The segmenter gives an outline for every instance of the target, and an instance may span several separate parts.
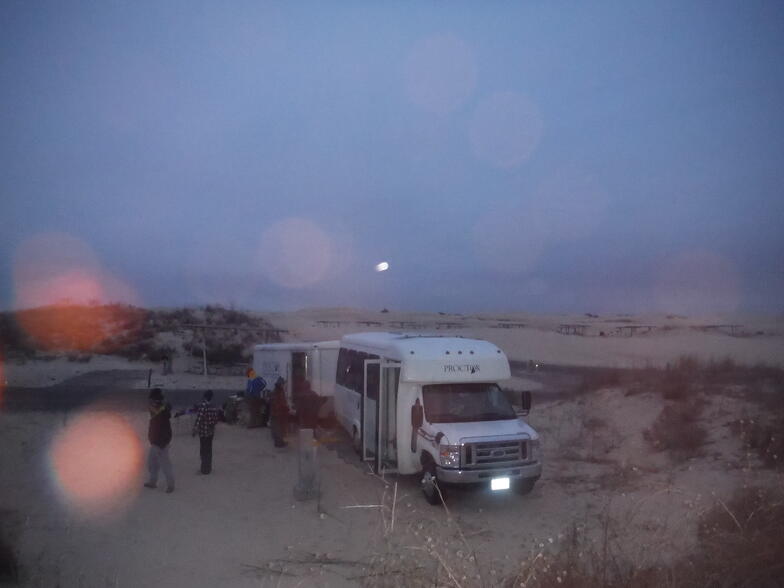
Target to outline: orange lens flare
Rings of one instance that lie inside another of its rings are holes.
[[[85,412],[70,423],[55,437],[50,449],[50,461],[53,473],[65,500],[78,513],[90,518],[111,515],[123,510],[137,492],[137,483],[143,460],[143,452],[140,440],[130,425],[121,416],[106,412]]]
[[[16,321],[39,349],[57,351],[88,351],[101,352],[112,344],[111,338],[128,329],[130,317],[139,313],[126,306],[108,303],[135,302],[134,293],[126,284],[101,270],[96,257],[85,243],[67,234],[53,233],[34,236],[20,246],[15,257],[14,266]]]
[[[101,288],[95,279],[81,272],[71,272],[67,274],[55,276],[46,281],[39,281],[36,285],[45,292],[28,292],[29,299],[43,301],[48,292],[64,295],[62,300],[56,303],[52,300],[48,302],[49,306],[16,312],[16,318],[20,325],[39,347],[54,350],[60,349],[85,351],[92,348],[104,338],[100,325],[87,319],[87,307],[77,306],[68,301],[80,300],[89,295],[89,300],[100,300],[102,296]]]

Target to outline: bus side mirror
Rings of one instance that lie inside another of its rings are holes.
[[[411,408],[411,418],[412,426],[414,430],[418,430],[422,425],[424,420],[423,411],[423,407],[417,398],[415,404]]]
[[[521,392],[521,407],[518,413],[521,416],[525,416],[529,414],[532,402],[532,395],[530,391],[526,390]]]

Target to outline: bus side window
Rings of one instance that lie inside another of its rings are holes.
[[[355,351],[350,351],[348,378],[347,387],[362,395],[363,387],[363,374],[364,368],[363,359],[365,354]]]
[[[347,378],[350,367],[350,359],[349,350],[342,348],[339,350],[336,373],[336,383],[342,386],[348,387]]]
[[[368,397],[376,401],[378,397],[379,383],[379,376],[380,370],[378,364],[371,364],[367,366],[367,385]],[[368,355],[366,359],[376,360],[380,358],[375,355]]]

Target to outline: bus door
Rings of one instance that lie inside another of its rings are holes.
[[[373,469],[377,474],[382,471],[395,472],[397,465],[397,429],[396,425],[398,384],[400,373],[400,363],[379,359],[364,360],[364,382],[361,413],[362,460],[373,462]]]

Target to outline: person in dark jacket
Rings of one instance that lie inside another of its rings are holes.
[[[149,395],[149,408],[150,418],[148,432],[148,438],[150,445],[148,456],[148,462],[149,480],[143,485],[148,488],[157,488],[158,470],[162,469],[167,482],[166,493],[174,492],[174,478],[172,466],[169,456],[168,447],[172,438],[171,417],[171,406],[164,401],[163,394],[160,388],[154,388]]]
[[[198,406],[197,412],[192,433],[194,437],[198,434],[200,442],[200,449],[201,467],[199,473],[206,475],[211,474],[212,464],[212,448],[215,426],[219,419],[219,414],[218,409],[212,406],[213,393],[212,390],[206,390],[202,401]]]
[[[287,444],[284,439],[285,432],[288,420],[289,410],[284,391],[284,380],[280,377],[276,383],[270,401],[270,427],[275,447],[285,447]]]

